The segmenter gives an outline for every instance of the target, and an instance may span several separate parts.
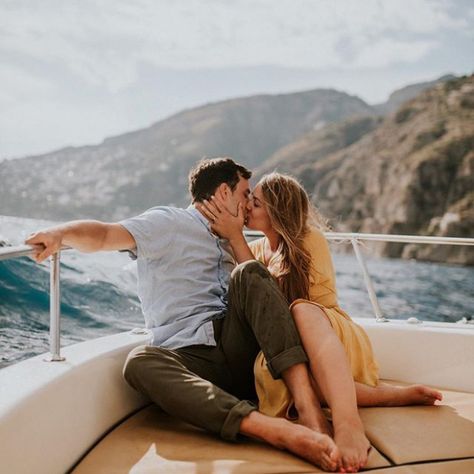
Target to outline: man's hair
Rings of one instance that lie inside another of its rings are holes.
[[[241,178],[250,179],[252,173],[248,169],[241,165],[234,162],[231,158],[225,157],[209,159],[205,158],[198,162],[190,172],[188,177],[189,189],[192,198],[192,202],[201,202],[205,199],[209,199],[213,195],[215,191],[222,183],[226,183],[233,192]]]

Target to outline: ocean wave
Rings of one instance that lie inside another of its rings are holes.
[[[63,345],[124,331],[144,324],[136,292],[136,264],[125,255],[117,252],[83,254],[73,251],[62,252],[61,263],[61,334]],[[384,314],[391,318],[406,318],[415,316],[420,319],[451,322],[474,315],[474,303],[472,295],[473,268],[396,260],[368,258],[367,262]],[[27,257],[0,261],[0,368],[34,355],[48,351],[49,313],[49,264],[37,264]],[[355,257],[347,255],[334,255],[340,304],[352,317],[373,317],[373,313],[361,273]],[[29,219],[0,217],[0,234],[4,240],[16,245],[22,243],[28,234],[51,223]]]
[[[61,275],[61,342],[65,345],[127,330],[137,326],[143,326],[143,318],[136,292],[136,277],[134,264],[125,256],[119,253],[107,254],[80,254],[74,251],[62,252],[60,269]],[[38,264],[27,257],[0,261],[0,368],[36,354],[49,351],[49,267],[48,263]],[[0,236],[7,244],[20,245],[31,232],[52,225],[48,222],[29,219],[0,216]]]

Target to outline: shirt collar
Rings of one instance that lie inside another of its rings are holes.
[[[211,231],[209,221],[198,211],[194,205],[195,204],[191,204],[185,209],[189,212],[205,226],[208,230],[209,231]]]

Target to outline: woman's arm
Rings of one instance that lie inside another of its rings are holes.
[[[243,233],[239,235],[241,236],[236,236],[235,239],[229,239],[230,244],[233,250],[236,261],[240,264],[241,263],[250,260],[254,260],[255,258],[247,242]]]

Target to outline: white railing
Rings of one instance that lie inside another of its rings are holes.
[[[326,233],[327,240],[335,240],[339,242],[350,241],[353,247],[357,259],[361,267],[364,280],[371,304],[373,308],[377,322],[387,322],[389,321],[383,314],[380,306],[362,253],[360,249],[360,241],[379,241],[405,243],[428,244],[457,245],[474,245],[474,239],[447,237],[413,236],[395,235],[371,234],[340,233]],[[410,318],[410,323],[417,323],[420,321],[416,318]]]
[[[49,336],[50,342],[50,354],[45,360],[49,362],[56,361],[63,361],[66,359],[60,355],[60,251],[50,257],[50,332]],[[0,248],[0,260],[4,260],[33,255],[35,250],[38,246],[23,245],[12,247],[4,247]]]
[[[450,245],[461,245],[474,246],[474,238],[436,237],[422,236],[376,234],[349,233],[326,232],[325,236],[328,240],[343,243],[351,243],[362,271],[365,284],[374,313],[377,322],[389,322],[382,313],[364,257],[360,249],[361,242],[366,241],[394,242],[403,243]],[[65,360],[60,354],[60,251],[50,257],[50,354],[46,361],[61,361]],[[0,248],[0,260],[3,260],[33,255],[36,246],[22,245],[20,246],[4,247]],[[246,237],[261,237],[263,233],[252,231],[245,231]],[[410,318],[411,322],[420,322],[415,318]]]
[[[384,234],[352,233],[332,232],[325,232],[324,234],[327,239],[333,241],[346,242],[350,243],[354,239],[361,241],[371,241],[394,242],[405,243],[428,244],[455,245],[461,245],[474,246],[474,238],[441,237],[429,236],[418,236],[406,235]],[[259,237],[263,236],[263,233],[258,231],[246,231],[245,234],[250,237]]]

